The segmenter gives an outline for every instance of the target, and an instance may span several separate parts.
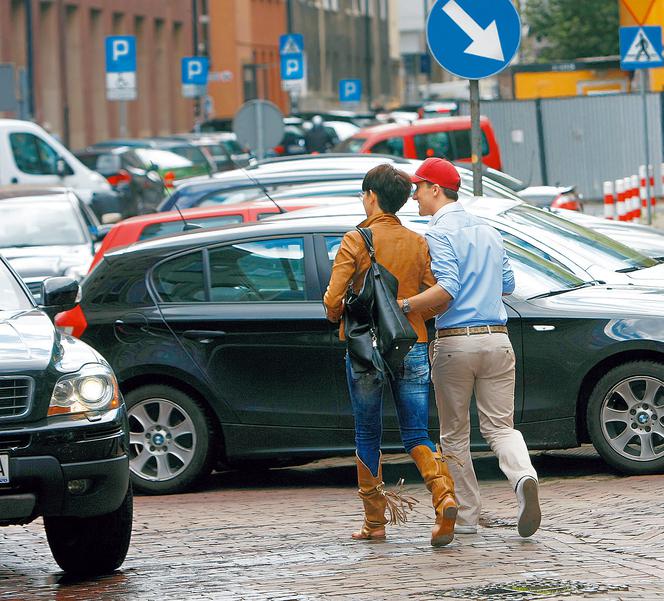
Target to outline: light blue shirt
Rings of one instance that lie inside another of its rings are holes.
[[[501,296],[513,292],[515,286],[513,273],[499,232],[479,218],[466,212],[457,201],[443,207],[432,216],[429,229],[425,235],[432,259],[432,271],[439,285],[453,297],[447,311],[436,316],[436,329],[484,325],[504,325],[507,321],[507,314]]]

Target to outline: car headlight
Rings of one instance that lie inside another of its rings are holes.
[[[117,381],[112,371],[102,364],[86,366],[77,372],[61,377],[55,385],[49,405],[48,415],[72,414],[93,411],[106,411],[120,407],[120,396]]]

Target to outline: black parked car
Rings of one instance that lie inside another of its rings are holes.
[[[121,565],[127,553],[132,527],[132,492],[129,484],[127,422],[126,411],[113,371],[100,355],[81,341],[58,332],[47,316],[73,307],[79,290],[75,280],[61,277],[46,279],[43,284],[43,305],[39,307],[7,263],[0,256],[0,526],[29,523],[41,515],[53,556],[62,569],[73,574],[90,575],[108,573]]]
[[[353,421],[343,365],[344,345],[337,339],[337,326],[326,321],[321,300],[342,235],[357,223],[357,216],[274,220],[151,240],[108,254],[83,283],[83,303],[57,323],[82,333],[83,339],[106,355],[117,374],[129,408],[131,440],[130,469],[137,489],[160,494],[182,490],[209,472],[214,465],[237,465],[250,460],[273,464],[354,453]],[[532,449],[573,447],[590,438],[607,462],[626,471],[639,474],[664,469],[664,293],[658,289],[590,285],[547,260],[508,244],[519,287],[506,301],[511,337],[517,357],[516,420]],[[387,403],[384,424],[386,449],[402,449],[393,404]],[[432,394],[430,427],[435,437],[438,427]],[[473,448],[485,448],[474,420]]]

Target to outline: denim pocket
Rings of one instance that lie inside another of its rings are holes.
[[[430,370],[426,343],[418,343],[413,348],[406,356],[403,363],[401,378],[406,381],[421,383],[425,383],[429,382]]]

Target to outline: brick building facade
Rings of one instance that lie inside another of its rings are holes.
[[[138,99],[127,103],[127,135],[131,137],[157,135],[190,130],[193,124],[194,110],[193,102],[182,97],[180,89],[180,57],[192,55],[192,3],[185,0],[21,0],[0,0],[0,63],[12,63],[19,71],[26,68],[29,52],[27,43],[26,8],[32,12],[33,98],[33,118],[67,143],[71,148],[79,148],[96,141],[119,136],[119,103],[106,101],[104,37],[111,35],[135,35],[137,48],[137,77]]]

